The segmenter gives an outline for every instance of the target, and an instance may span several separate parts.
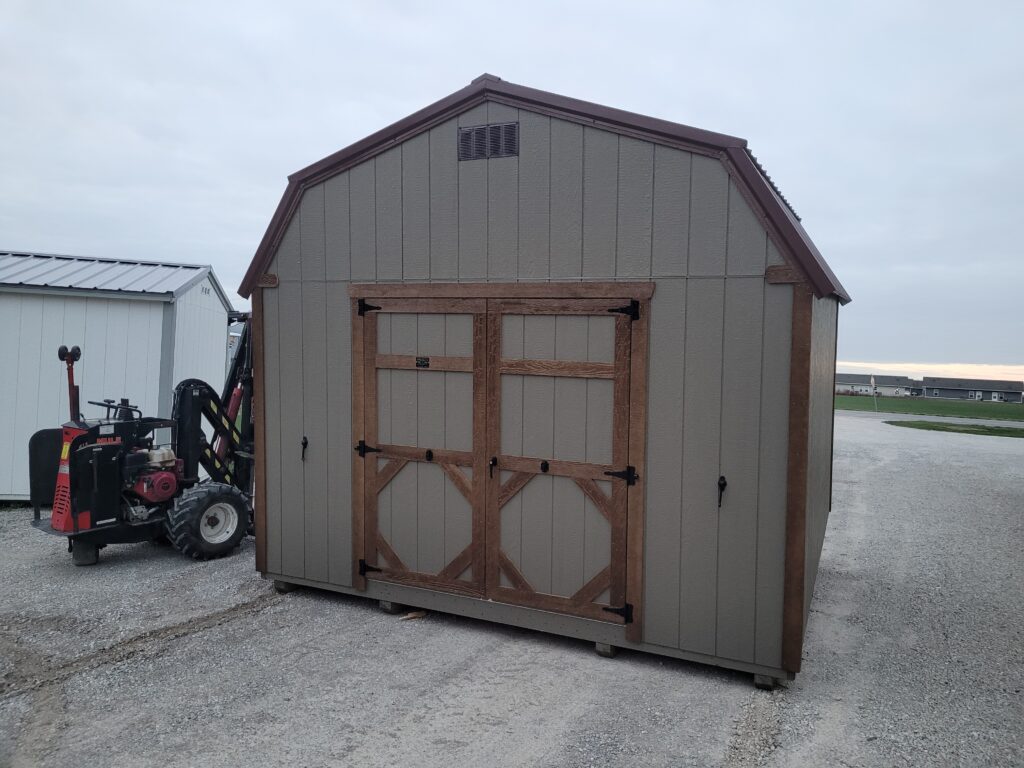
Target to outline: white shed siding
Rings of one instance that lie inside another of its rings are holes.
[[[174,352],[171,387],[188,378],[198,378],[210,384],[219,393],[226,373],[226,350],[228,333],[227,312],[208,276],[177,299],[175,304]],[[169,412],[161,415],[170,416]]]
[[[58,427],[69,419],[65,368],[55,353],[60,344],[82,347],[82,358],[75,367],[84,414],[95,417],[103,412],[95,406],[88,406],[85,401],[127,397],[146,414],[156,413],[158,399],[163,301],[133,300],[5,292],[0,294],[0,360],[5,360],[6,374],[0,377],[0,499],[26,498],[29,492],[27,444],[30,436],[39,429]]]

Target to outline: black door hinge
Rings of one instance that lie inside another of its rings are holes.
[[[634,467],[630,465],[623,471],[608,471],[604,472],[604,475],[625,480],[628,486],[635,485],[639,477]]]
[[[382,572],[382,569],[372,565],[370,565],[363,559],[358,560],[358,571],[360,576],[364,576],[370,572]]]
[[[359,298],[357,304],[357,312],[359,316],[363,316],[370,311],[380,310],[381,307],[367,303],[365,299]]]
[[[618,608],[604,607],[603,611],[621,616],[623,619],[625,624],[633,623],[633,606],[629,603],[625,603],[622,607]]]
[[[360,457],[365,457],[369,453],[377,453],[382,452],[382,449],[378,449],[369,446],[361,439],[353,449],[359,454]]]
[[[640,314],[640,302],[634,298],[628,305],[621,307],[609,309],[606,311],[613,313],[617,313],[626,315],[633,321],[639,320]]]

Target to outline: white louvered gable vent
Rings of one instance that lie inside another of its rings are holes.
[[[517,156],[519,147],[518,136],[518,123],[498,123],[486,125],[469,127],[459,127],[458,132],[458,156],[460,161],[464,161],[491,158]]]

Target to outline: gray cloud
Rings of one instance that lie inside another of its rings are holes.
[[[111,2],[99,4],[22,2],[6,4],[0,29],[0,248],[211,262],[230,291],[237,285],[285,185],[286,175],[459,88],[484,70],[509,80],[748,138],[855,299],[841,316],[840,357],[849,360],[1019,363],[1020,302],[1024,268],[1018,236],[1021,208],[1024,59],[1018,46],[1024,7],[1018,2],[987,2],[982,10],[950,2],[864,3],[520,3],[513,6],[426,2],[261,4]]]

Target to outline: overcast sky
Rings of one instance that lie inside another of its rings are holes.
[[[693,2],[465,3],[421,2],[224,3],[0,2],[0,249],[211,263],[239,307],[235,290],[283,191],[288,174],[465,85],[484,70],[515,82],[745,138],[804,220],[807,229],[855,300],[840,315],[840,361],[908,364],[989,363],[1020,375],[1021,365],[1024,205],[1024,2]]]

